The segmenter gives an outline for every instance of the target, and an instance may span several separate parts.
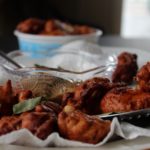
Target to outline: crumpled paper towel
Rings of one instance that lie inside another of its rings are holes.
[[[100,45],[99,45],[92,43],[82,40],[79,40],[75,41],[68,43],[64,45],[59,48],[60,51],[66,50],[70,50],[79,51],[79,52],[81,51],[85,51],[93,54],[94,55],[98,55],[103,54],[102,50],[101,49]]]
[[[62,138],[58,133],[53,133],[46,138],[48,139],[42,140],[33,135],[32,134],[31,132],[25,129],[17,130],[19,131],[14,131],[5,135],[1,136],[0,137],[0,144],[11,144],[27,146],[38,147],[51,147],[55,146],[62,147],[98,147],[104,144],[110,140],[113,135],[117,135],[125,139],[134,139],[140,136],[143,136],[150,137],[150,130],[138,127],[135,126],[128,123],[124,122],[120,124],[117,118],[114,118],[111,124],[111,128],[110,131],[107,135],[102,141],[97,144],[89,144],[76,141],[73,141]]]

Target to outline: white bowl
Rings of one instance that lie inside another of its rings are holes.
[[[77,35],[73,35],[55,36],[51,36],[37,35],[24,33],[20,32],[17,30],[14,31],[14,33],[17,37],[19,46],[19,49],[26,52],[30,52],[36,54],[44,54],[48,51],[52,49],[56,49],[65,44],[72,41],[79,40],[85,40],[96,43],[98,42],[99,38],[102,34],[102,31],[97,29],[96,28],[95,32],[89,33],[91,34]]]

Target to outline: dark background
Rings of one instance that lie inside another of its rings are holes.
[[[85,24],[97,27],[103,30],[104,34],[119,34],[120,32],[121,7],[122,1],[120,0],[0,0],[0,36],[12,36],[14,30],[18,22],[30,17],[34,17],[46,19],[49,18],[56,18],[73,23],[81,24]]]
[[[119,35],[120,33],[121,18],[122,0],[0,0],[0,49],[1,49],[7,52],[18,48],[17,41],[16,37],[13,34],[17,24],[21,21],[28,18],[33,17],[44,19],[51,18],[56,18],[73,23],[78,24],[84,24],[99,28],[103,31],[103,35]]]
[[[120,35],[122,8],[123,0],[0,0],[0,50],[7,52],[18,49],[17,41],[16,37],[12,34],[15,29],[17,24],[21,21],[30,17],[36,17],[45,19],[50,17],[56,18],[73,23],[85,24],[94,26],[99,28],[103,30],[103,35],[101,39],[100,37],[99,43],[100,45],[109,46],[130,47],[148,50],[150,49],[150,44],[149,39],[140,38],[136,39],[127,38],[129,39],[121,38]]]

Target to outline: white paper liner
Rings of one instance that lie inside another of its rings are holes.
[[[97,144],[89,144],[81,142],[68,140],[63,138],[57,133],[56,132],[51,134],[44,140],[42,140],[33,135],[31,132],[26,129],[22,129],[17,131],[14,131],[5,135],[1,136],[0,137],[0,144],[12,144],[25,146],[40,147],[55,147],[53,146],[62,147],[98,147],[105,144],[106,143],[115,135],[116,135],[128,140],[134,139],[140,136],[150,137],[150,130],[138,127],[135,126],[124,122],[120,124],[117,118],[114,118],[111,124],[111,128],[110,131],[107,135],[102,141]]]

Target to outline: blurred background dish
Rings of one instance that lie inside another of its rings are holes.
[[[87,34],[75,35],[59,35],[55,36],[51,35],[38,35],[23,33],[16,30],[14,33],[17,37],[19,44],[19,49],[26,52],[31,52],[36,54],[40,54],[48,52],[53,49],[56,49],[67,43],[72,42],[70,41],[81,40],[85,40],[96,43],[98,42],[99,38],[102,34],[102,31],[100,30],[96,30],[93,32]]]
[[[36,18],[30,18],[18,23],[18,24],[14,33],[17,37],[19,44],[19,49],[23,51],[28,52],[35,54],[41,54],[46,53],[53,49],[56,49],[69,42],[77,40],[84,40],[92,42],[97,43],[99,38],[102,34],[102,31],[98,29],[95,29],[86,25],[75,25],[55,19],[50,19],[44,20]]]

